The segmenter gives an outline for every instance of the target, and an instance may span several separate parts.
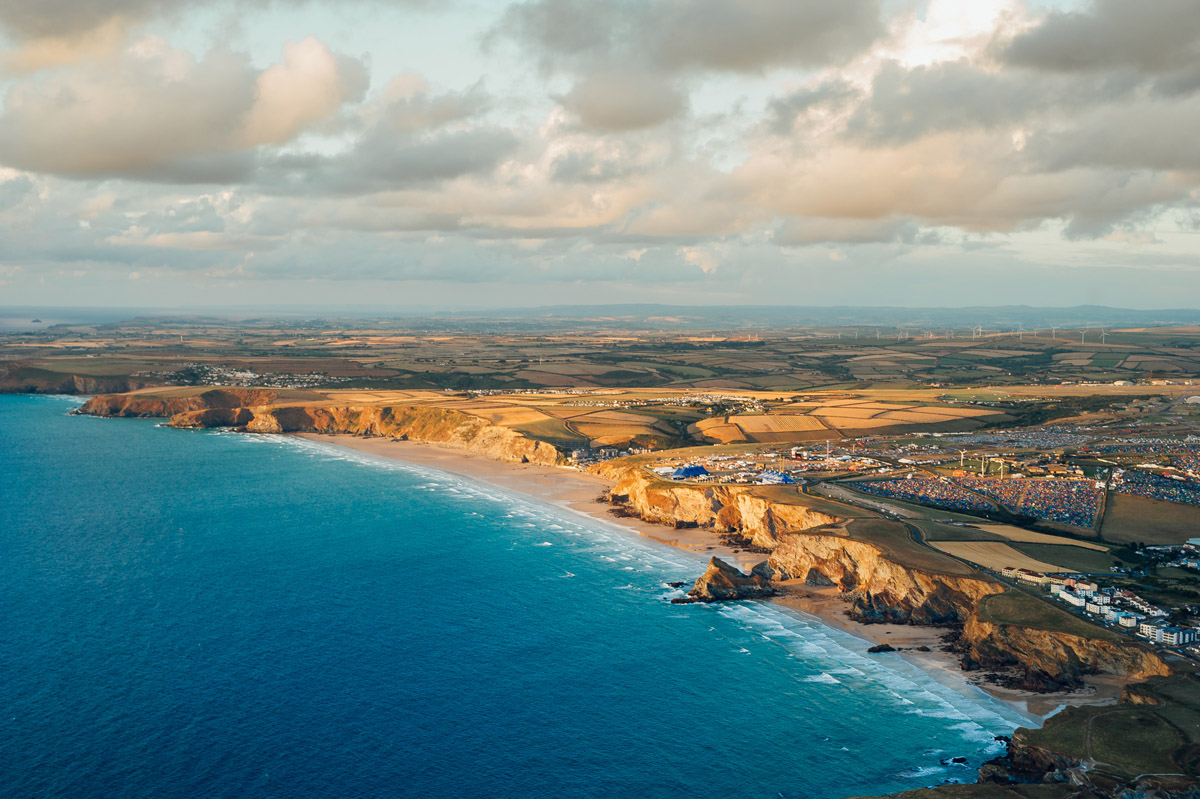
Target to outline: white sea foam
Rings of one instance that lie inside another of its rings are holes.
[[[803,682],[818,683],[834,685],[840,685],[841,683],[829,673],[823,672],[823,673],[816,675],[805,677]]]
[[[907,661],[897,659],[879,660],[865,653],[870,643],[848,633],[826,626],[814,617],[761,601],[713,606],[692,606],[691,612],[713,612],[769,648],[765,652],[780,651],[820,670],[818,675],[795,677],[800,682],[844,685],[893,705],[895,711],[957,722],[950,727],[971,744],[991,742],[993,735],[1030,722],[1028,718],[977,689],[949,678],[946,684]],[[661,599],[684,595],[682,591],[663,594],[657,583],[672,579],[691,579],[705,558],[643,539],[619,525],[529,497],[488,486],[431,467],[375,457],[293,436],[241,436],[245,440],[271,441],[295,449],[313,458],[348,461],[373,468],[397,471],[421,480],[424,488],[462,498],[504,504],[504,513],[493,517],[509,520],[513,527],[556,536],[597,561],[621,566],[621,570],[654,574],[655,582],[640,589],[632,583],[613,587],[622,591],[648,590]],[[552,540],[541,539],[536,545],[553,544]],[[753,654],[739,642],[739,652]]]

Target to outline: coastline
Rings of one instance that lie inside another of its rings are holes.
[[[698,555],[698,570],[709,556],[719,557],[745,572],[765,558],[764,554],[739,550],[721,542],[711,531],[699,528],[677,530],[610,512],[612,507],[598,498],[610,483],[602,477],[567,467],[499,462],[473,452],[424,443],[338,434],[296,433],[300,438],[381,458],[393,459],[430,467],[530,496],[565,510],[619,526],[637,535]],[[942,650],[945,629],[894,624],[864,624],[845,616],[845,604],[834,588],[818,589],[793,581],[785,585],[786,593],[771,600],[788,609],[818,618],[820,622],[874,644],[889,644],[901,650],[895,654],[927,672],[982,691],[1028,718],[1032,726],[1038,726],[1049,716],[1068,705],[1114,704],[1127,680],[1101,677],[1088,678],[1084,689],[1070,693],[1041,694],[1004,688],[984,681],[982,675],[962,671],[954,654]]]

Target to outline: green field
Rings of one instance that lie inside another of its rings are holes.
[[[1009,543],[1009,539],[1002,536],[973,527],[962,527],[925,519],[912,520],[912,524],[920,529],[925,541],[992,541]]]
[[[927,571],[959,576],[969,576],[987,580],[984,575],[958,560],[915,541],[908,527],[904,523],[883,519],[860,518],[847,523],[847,530],[852,537],[875,545],[897,563]]]
[[[1109,493],[1101,528],[1101,537],[1106,542],[1126,543],[1135,541],[1150,545],[1167,545],[1184,543],[1188,538],[1200,535],[1200,507],[1177,503],[1154,500],[1143,497]]]
[[[1052,717],[1039,729],[1021,731],[1021,735],[1031,744],[1081,760],[1090,758],[1095,761],[1094,772],[1122,781],[1146,774],[1176,774],[1197,775],[1200,764],[1200,682],[1195,675],[1181,674],[1163,678],[1154,678],[1128,688],[1137,703],[1124,703],[1114,706],[1093,706],[1071,707]]]
[[[1115,558],[1110,553],[1076,546],[1018,542],[1013,541],[1009,544],[1019,551],[1037,560],[1058,565],[1070,570],[1088,573],[1109,573]]]
[[[993,623],[1015,625],[1110,642],[1127,642],[1128,639],[1112,631],[1088,621],[1052,604],[1051,600],[1035,597],[1023,591],[1011,589],[1001,594],[989,595],[980,602],[979,613],[982,618]]]

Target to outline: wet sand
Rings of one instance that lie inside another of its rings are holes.
[[[563,509],[626,528],[633,533],[697,554],[697,577],[705,564],[703,559],[714,555],[746,571],[767,556],[733,548],[721,542],[712,531],[700,528],[679,530],[612,513],[612,506],[598,500],[611,483],[606,479],[574,468],[498,462],[473,452],[407,441],[305,433],[296,435],[316,442],[345,447],[361,453],[428,466],[542,500]],[[775,600],[784,606],[819,618],[822,622],[874,643],[887,643],[902,651],[897,654],[924,670],[942,672],[983,690],[1032,718],[1044,718],[1066,705],[1115,703],[1126,680],[1102,676],[1090,679],[1086,689],[1070,693],[1042,694],[1007,689],[985,682],[981,674],[961,671],[956,654],[943,651],[945,629],[892,624],[862,624],[844,615],[848,606],[836,589],[805,586],[802,581],[791,581],[785,585],[787,593]],[[924,645],[930,652],[915,651]]]
[[[339,435],[301,433],[297,436],[317,442],[345,447],[365,454],[428,466],[532,497],[573,512],[621,526],[640,535],[705,557],[716,556],[746,571],[767,556],[763,554],[734,549],[723,543],[710,531],[702,529],[676,529],[613,513],[614,506],[598,500],[611,483],[606,479],[574,468],[510,463],[495,461],[473,452],[407,441]]]

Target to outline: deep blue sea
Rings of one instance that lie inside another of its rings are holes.
[[[0,795],[7,797],[237,798],[448,797],[830,797],[887,792],[973,777],[978,763],[1000,750],[994,739],[1025,720],[977,691],[940,683],[893,655],[866,655],[866,642],[765,603],[675,607],[668,581],[695,579],[705,561],[595,520],[429,469],[369,458],[287,437],[166,429],[154,421],[69,417],[77,399],[0,395]],[[953,755],[970,758],[970,767],[939,765]]]

